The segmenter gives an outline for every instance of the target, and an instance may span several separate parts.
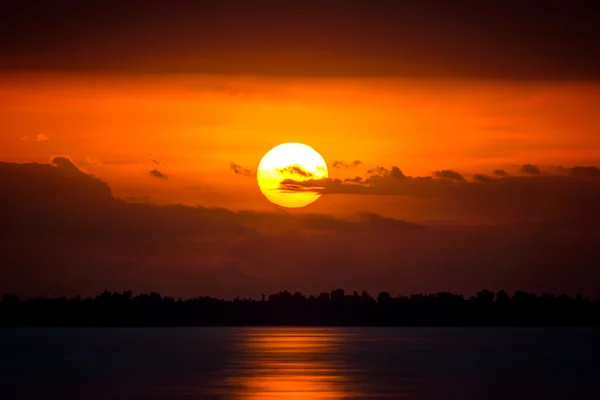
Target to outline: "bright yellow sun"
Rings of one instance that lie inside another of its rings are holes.
[[[275,147],[265,154],[260,163],[257,170],[257,179],[259,187],[263,194],[272,202],[283,207],[294,208],[306,206],[319,198],[320,194],[312,192],[301,192],[283,189],[281,184],[284,180],[301,182],[312,179],[316,180],[328,177],[327,165],[321,155],[309,146],[298,143],[285,143]]]

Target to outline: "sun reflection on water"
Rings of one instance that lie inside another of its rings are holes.
[[[234,388],[235,398],[254,399],[340,399],[352,397],[356,394],[353,389],[351,372],[340,356],[346,335],[334,334],[323,329],[313,328],[285,328],[248,330],[239,334],[238,341],[240,359],[234,362],[235,368],[242,373],[226,383],[230,388]]]

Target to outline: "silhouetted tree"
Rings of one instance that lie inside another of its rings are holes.
[[[0,303],[0,326],[196,326],[219,325],[344,325],[425,326],[429,325],[462,326],[469,325],[600,326],[600,300],[593,303],[579,295],[574,298],[564,295],[557,296],[545,293],[540,296],[517,290],[511,298],[503,289],[496,294],[486,289],[467,300],[462,296],[447,292],[392,297],[388,292],[380,292],[376,300],[364,291],[359,295],[355,290],[351,295],[346,295],[344,289],[334,289],[331,294],[323,292],[316,296],[306,296],[300,292],[280,291],[258,301],[237,297],[230,301],[206,297],[198,297],[185,300],[162,296],[155,292],[133,296],[133,292],[112,293],[107,290],[95,297],[83,299],[79,297],[37,298],[22,300],[13,295],[5,295]]]
[[[392,296],[387,292],[380,292],[377,297],[377,302],[380,304],[388,304],[391,302],[392,298]]]
[[[507,293],[503,290],[500,290],[496,295],[496,302],[501,305],[505,305],[510,303],[510,298]]]
[[[331,300],[335,302],[343,302],[345,293],[346,292],[342,289],[336,289],[331,292]]]
[[[491,291],[487,289],[485,289],[480,291],[476,294],[475,299],[478,303],[486,305],[491,305],[494,300],[495,296],[495,294]]]

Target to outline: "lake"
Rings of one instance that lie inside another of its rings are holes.
[[[575,399],[600,398],[600,330],[567,328],[289,328],[62,328],[0,329],[0,399],[107,399],[291,399]]]

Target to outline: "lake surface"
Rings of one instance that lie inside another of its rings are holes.
[[[0,329],[0,399],[38,398],[43,399],[140,399],[312,399],[577,399],[600,398],[600,329],[430,328],[52,328],[48,329]]]

